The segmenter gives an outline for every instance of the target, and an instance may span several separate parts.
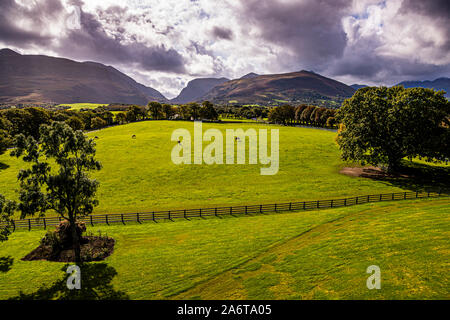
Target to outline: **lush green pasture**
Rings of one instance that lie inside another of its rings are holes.
[[[120,298],[143,299],[401,299],[449,299],[450,223],[450,198],[364,204],[351,207],[306,212],[203,219],[198,220],[95,227],[87,230],[113,236],[117,240],[114,253],[104,261],[82,266],[82,291],[77,293],[67,291],[64,279],[66,264],[42,261],[26,262],[19,260],[36,247],[44,231],[22,231],[14,233],[8,241],[0,244],[0,299],[16,297],[22,292],[22,298],[71,298],[75,294],[82,298]],[[381,290],[368,290],[366,286],[366,268],[375,264],[381,268]]]
[[[69,106],[71,110],[72,109],[74,110],[87,109],[94,109],[98,107],[105,106],[109,105],[107,104],[89,103],[74,103],[70,104],[61,104],[57,106]]]
[[[94,175],[101,182],[98,197],[101,204],[95,209],[95,213],[135,212],[140,211],[247,204],[272,203],[299,200],[309,200],[400,191],[408,189],[423,189],[422,185],[399,180],[385,181],[347,176],[339,173],[340,169],[347,165],[340,160],[340,152],[335,142],[336,133],[323,130],[243,123],[229,124],[203,124],[203,131],[210,128],[219,128],[225,134],[225,129],[232,128],[279,129],[279,171],[277,175],[265,176],[260,174],[261,164],[253,165],[174,165],[171,160],[171,151],[177,142],[171,142],[171,135],[174,129],[185,128],[193,133],[193,122],[175,121],[146,121],[125,125],[117,126],[89,133],[90,137],[96,137],[98,159],[103,163],[103,169]],[[16,175],[24,163],[12,157],[8,153],[0,156],[0,193],[10,198],[16,198],[18,185]],[[132,135],[136,135],[136,139],[132,139]]]

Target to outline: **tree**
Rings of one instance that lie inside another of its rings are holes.
[[[347,160],[356,160],[363,164],[368,163],[373,165],[386,164],[389,171],[396,171],[399,167],[402,159],[406,157],[410,159],[417,157],[424,158],[429,161],[443,161],[450,156],[450,103],[444,96],[444,91],[437,92],[431,89],[419,88],[406,89],[399,86],[394,88],[380,87],[369,87],[358,90],[351,98],[344,101],[343,105],[337,114],[337,121],[341,123],[337,141],[342,151],[342,159]]]
[[[84,128],[84,124],[82,120],[77,116],[73,115],[75,116],[72,116],[65,121],[73,130],[83,130]]]
[[[208,101],[204,101],[199,111],[199,116],[204,119],[216,120],[218,117],[218,115],[212,103]]]
[[[11,233],[11,228],[13,227],[12,220],[13,214],[16,206],[15,202],[5,199],[5,197],[4,196],[0,194],[0,242],[5,241],[6,241]]]
[[[163,104],[162,107],[162,112],[165,119],[170,119],[173,115],[174,117],[175,112],[174,108],[169,104]]]
[[[12,126],[11,122],[6,119],[2,118],[0,114],[0,155],[4,153],[7,149],[9,146],[11,142],[10,137],[8,132],[10,131]]]
[[[96,117],[91,120],[91,127],[94,129],[99,129],[105,127],[107,124],[107,122],[101,118],[100,117]]]
[[[158,102],[154,101],[148,103],[148,109],[152,119],[157,120],[162,118],[162,105]]]
[[[115,119],[119,124],[123,124],[127,122],[127,117],[125,112],[120,112],[116,114],[116,118]]]
[[[198,103],[192,102],[188,104],[188,105],[190,112],[190,117],[194,118],[192,119],[195,120],[199,118],[200,105],[199,107]]]
[[[88,138],[80,131],[75,131],[66,124],[61,122],[54,122],[50,125],[43,125],[40,129],[40,140],[36,141],[32,136],[26,137],[22,134],[17,136],[15,140],[15,149],[11,152],[11,156],[22,157],[24,161],[32,164],[30,168],[20,170],[18,177],[20,184],[19,201],[18,208],[21,213],[21,218],[38,214],[43,217],[46,211],[53,210],[70,223],[76,262],[81,262],[80,249],[80,241],[76,228],[77,219],[90,214],[98,203],[95,197],[100,182],[89,178],[88,172],[101,169],[101,164],[95,158],[95,144],[93,140]]]

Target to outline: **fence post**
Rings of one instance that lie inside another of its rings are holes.
[[[332,198],[331,203],[331,208],[333,208],[333,204],[334,200]]]
[[[348,205],[347,204],[347,198],[344,198],[344,206]]]
[[[15,224],[15,220],[12,220],[13,229],[13,233],[14,232],[16,228]]]
[[[105,218],[106,224],[109,225],[108,219],[108,215],[106,213]]]
[[[124,221],[123,212],[121,215],[121,220],[124,225],[125,225]]]
[[[137,215],[137,222],[140,223],[139,214],[138,212]]]
[[[356,204],[358,204],[359,197],[357,195],[356,200]]]
[[[418,192],[416,190],[416,198],[418,198]]]
[[[260,205],[260,213],[262,213],[262,205]]]
[[[29,218],[28,220],[29,232],[31,229],[31,221]]]
[[[153,210],[152,215],[152,219],[155,223],[156,222],[154,212]]]
[[[370,195],[367,195],[367,202],[370,202]]]
[[[247,206],[245,206],[245,214],[247,214],[248,210],[247,211]]]
[[[275,204],[274,209],[275,212],[277,212],[277,204]]]
[[[43,217],[44,229],[46,229],[46,221],[45,217]]]
[[[215,215],[217,218],[217,207],[215,207]]]
[[[382,194],[380,194],[379,199],[379,201],[382,201]]]
[[[171,220],[171,212],[169,209],[168,214],[168,219]]]
[[[428,190],[427,197],[430,197],[430,192]]]
[[[293,210],[292,209],[292,204],[290,201],[289,206],[289,211]]]
[[[407,192],[404,192],[404,199],[406,199]]]
[[[90,216],[90,220],[91,226],[95,226],[93,224],[93,219],[91,214]]]
[[[304,200],[303,205],[303,210],[306,210],[306,203]]]
[[[394,193],[392,193],[392,195],[391,199],[394,200]]]
[[[439,189],[438,197],[439,196],[440,198],[441,194],[441,189]]]

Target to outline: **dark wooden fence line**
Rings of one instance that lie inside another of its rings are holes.
[[[398,192],[400,193],[377,194],[337,199],[294,202],[240,206],[214,207],[210,208],[189,209],[128,213],[107,214],[97,215],[91,215],[82,220],[93,226],[100,224],[120,224],[124,225],[131,222],[140,223],[151,221],[181,219],[200,218],[211,216],[249,214],[258,214],[276,212],[310,210],[342,207],[368,203],[373,202],[400,200],[446,196],[448,195],[435,192]],[[61,221],[61,217],[57,217],[34,218],[15,220],[12,221],[13,230],[22,229],[32,230],[34,228],[39,228],[46,229],[47,227],[56,225]],[[1,227],[5,224],[0,224]]]

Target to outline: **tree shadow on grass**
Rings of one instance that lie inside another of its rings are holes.
[[[438,166],[434,166],[412,162],[407,161],[403,161],[402,166],[396,174],[380,174],[380,172],[372,169],[365,169],[361,175],[361,177],[371,178],[372,179],[382,181],[393,186],[408,190],[420,192],[440,192],[443,194],[450,194],[450,167]]]
[[[8,272],[11,268],[13,264],[14,259],[10,256],[6,256],[4,257],[0,257],[0,272],[4,273]]]
[[[0,171],[8,169],[10,166],[2,162],[0,162]]]
[[[81,277],[81,289],[73,289],[71,290],[67,288],[67,279],[70,275],[66,274],[64,278],[54,283],[50,286],[43,286],[33,293],[27,294],[20,292],[18,296],[10,299],[11,300],[51,300],[55,299],[64,300],[122,300],[129,299],[127,294],[119,290],[115,290],[111,283],[112,279],[118,274],[113,267],[109,266],[105,263],[85,263],[80,265]],[[70,264],[66,264],[61,270],[65,273]]]

